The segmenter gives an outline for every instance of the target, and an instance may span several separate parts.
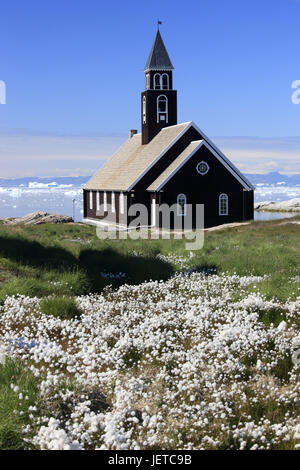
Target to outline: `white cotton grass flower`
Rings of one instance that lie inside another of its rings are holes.
[[[1,352],[5,357],[21,361],[25,371],[31,374],[39,388],[38,400],[32,404],[30,392],[13,377],[10,386],[18,404],[17,417],[28,416],[30,421],[23,430],[28,447],[53,450],[83,449],[132,450],[155,448],[170,448],[183,450],[224,448],[224,443],[233,449],[267,449],[290,445],[300,446],[299,411],[300,394],[296,363],[291,362],[300,340],[298,321],[300,310],[300,299],[284,302],[267,299],[258,292],[248,294],[247,287],[261,282],[265,277],[189,272],[177,274],[166,281],[151,281],[138,285],[125,284],[116,290],[108,288],[103,295],[92,294],[75,298],[82,313],[80,319],[64,320],[42,314],[39,299],[24,296],[8,297],[1,308],[0,323]],[[270,310],[278,312],[283,317],[278,327],[264,324],[260,319],[262,311],[267,314]],[[256,409],[274,409],[274,405],[280,413],[280,420],[272,421],[264,416],[257,418]],[[188,266],[190,256],[175,259]]]

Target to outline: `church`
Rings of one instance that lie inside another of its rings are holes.
[[[151,227],[164,227],[163,219],[159,215],[159,207],[166,205],[178,208],[172,214],[171,228],[176,225],[174,219],[183,220],[187,213],[186,207],[196,208],[200,203],[204,205],[204,228],[228,223],[252,220],[254,213],[254,187],[247,179],[201,130],[194,122],[177,123],[177,91],[173,89],[173,66],[158,28],[145,68],[145,90],[141,94],[141,134],[134,130],[130,130],[128,139],[121,147],[87,183],[83,189],[84,213],[83,222],[94,225],[111,223],[121,227],[127,227],[133,219],[130,209],[133,204],[143,204],[147,209],[147,218],[145,225]]]

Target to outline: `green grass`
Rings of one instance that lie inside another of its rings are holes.
[[[69,297],[94,292],[101,292],[106,285],[111,284],[116,287],[123,283],[137,283],[152,279],[167,279],[179,267],[157,258],[157,254],[185,256],[190,255],[185,249],[185,240],[131,240],[99,240],[95,228],[78,224],[71,224],[31,226],[5,226],[0,223],[0,303],[7,295],[20,294],[41,297],[52,295]],[[300,264],[299,225],[288,223],[283,224],[282,220],[265,222],[256,222],[243,226],[205,233],[205,241],[203,250],[195,251],[189,267],[200,270],[235,273],[239,275],[271,275],[268,279],[256,285],[257,289],[269,298],[275,297],[282,301],[299,295],[300,282],[290,282],[291,278],[300,276]],[[127,278],[117,280],[101,277],[100,272],[116,274],[123,271]],[[134,256],[133,251],[143,254],[143,258]],[[294,219],[300,220],[299,216]]]
[[[44,298],[41,302],[40,306],[41,310],[44,314],[49,315],[63,319],[70,319],[74,318],[79,317],[81,313],[75,302],[74,298],[61,296],[62,297],[52,297]]]
[[[73,296],[94,292],[102,292],[106,285],[111,284],[116,288],[124,282],[136,284],[151,279],[166,279],[174,274],[178,266],[158,259],[157,254],[184,256],[189,256],[183,240],[98,240],[95,228],[77,224],[5,227],[0,222],[0,303],[9,295],[20,294],[41,297],[41,309],[45,314],[65,319],[75,318],[81,315]],[[269,275],[267,279],[244,289],[245,293],[260,292],[268,298],[276,298],[283,301],[299,296],[300,288],[300,225],[279,221],[254,222],[248,225],[206,233],[203,249],[195,252],[189,263],[191,269],[243,275]],[[17,361],[7,360],[5,364],[0,364],[0,449],[23,449],[27,447],[20,429],[29,422],[29,406],[39,403],[38,380]],[[291,366],[291,358],[287,355],[271,372],[278,380],[287,380]],[[271,322],[277,326],[284,318],[284,312],[275,310],[260,312],[260,319],[268,326]],[[253,413],[258,419],[262,416],[273,417],[279,413],[270,398],[267,411],[258,404],[255,410],[244,409],[246,414]],[[123,358],[126,368],[134,368],[140,358],[140,352],[133,348]],[[126,278],[117,280],[101,277],[100,273],[126,273]],[[250,368],[256,364],[256,355],[240,360]],[[11,383],[20,388],[17,393],[12,390]],[[19,392],[29,399],[19,400]],[[133,251],[143,254],[142,258],[134,255]],[[227,449],[230,443],[225,443]],[[56,407],[62,406],[57,402]],[[300,221],[299,216],[294,219]]]
[[[36,378],[28,371],[24,369],[24,365],[19,361],[6,360],[5,364],[0,364],[0,450],[17,450],[27,448],[21,430],[24,425],[29,424],[29,413],[28,408],[37,404],[38,392],[38,383]],[[12,391],[11,384],[20,388],[17,392]],[[21,392],[24,398],[20,400],[19,395]]]

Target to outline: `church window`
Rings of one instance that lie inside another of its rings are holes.
[[[107,195],[106,191],[104,191],[103,196],[103,200],[104,212],[107,212]]]
[[[177,197],[177,216],[186,216],[186,202],[187,198],[186,197],[184,194],[179,194]]]
[[[198,163],[196,167],[197,172],[201,175],[204,175],[208,173],[209,169],[210,169],[208,164],[204,161],[202,161]]]
[[[223,193],[224,194],[220,194],[219,199],[219,215],[224,216],[228,215],[228,195]]]
[[[155,74],[154,77],[154,88],[155,90],[159,89],[160,91],[161,87],[161,75],[159,74]]]
[[[162,89],[167,90],[169,89],[169,78],[168,74],[164,73],[161,78],[162,80]]]
[[[123,214],[124,214],[124,194],[122,191],[120,194],[120,213]]]
[[[90,209],[93,209],[93,192],[91,191],[89,193],[90,199],[90,203],[89,206],[90,204]]]
[[[168,100],[166,96],[164,95],[160,95],[157,99],[157,123],[159,123],[161,121],[166,121],[168,124]]]
[[[146,74],[146,90],[150,89],[150,74],[148,74],[150,73]]]
[[[143,124],[146,124],[146,98],[144,95],[143,100]]]
[[[115,194],[113,191],[111,194],[111,203],[112,211],[114,214],[115,210]]]

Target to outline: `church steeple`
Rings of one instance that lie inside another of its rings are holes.
[[[146,73],[151,70],[160,71],[158,70],[164,71],[168,70],[169,71],[174,69],[161,36],[160,32],[158,27],[156,36],[153,44],[147,61],[145,67],[144,72]]]
[[[174,68],[170,59],[158,28],[155,39],[153,44],[144,70],[146,78],[146,89],[142,94],[141,98],[142,124],[142,144],[147,144],[158,134],[163,127],[171,126],[177,124],[177,92],[173,88],[172,72]]]

